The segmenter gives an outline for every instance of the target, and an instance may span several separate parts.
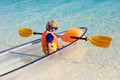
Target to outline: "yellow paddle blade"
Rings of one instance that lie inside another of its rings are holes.
[[[92,43],[92,44],[96,46],[105,48],[109,47],[110,44],[112,40],[112,38],[104,36],[94,36],[90,38],[88,38],[86,39]]]
[[[22,37],[28,37],[33,34],[32,30],[28,28],[19,28],[18,32],[19,30],[19,35]]]

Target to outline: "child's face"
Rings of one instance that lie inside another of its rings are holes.
[[[52,29],[49,31],[55,33],[57,31],[53,29]]]
[[[56,23],[52,24],[51,24],[50,28],[49,26],[51,32],[55,32],[54,33],[56,32],[58,28],[58,24]]]
[[[58,27],[54,26],[56,27],[51,26],[50,29],[51,32],[55,33],[57,31]]]

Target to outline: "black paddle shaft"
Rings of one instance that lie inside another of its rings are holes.
[[[42,33],[41,33],[35,32],[32,34],[37,35],[35,34],[42,35]]]
[[[80,39],[88,41],[87,40],[87,36],[86,38],[78,37],[72,36],[69,38]]]

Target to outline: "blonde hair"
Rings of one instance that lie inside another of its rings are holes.
[[[50,30],[50,26],[58,27],[58,23],[54,20],[49,20],[46,25],[46,30]]]

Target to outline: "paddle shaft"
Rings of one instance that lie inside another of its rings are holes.
[[[70,38],[79,39],[87,41],[87,36],[86,38],[78,37],[71,36]]]
[[[42,33],[34,32],[32,33],[35,35],[37,34],[42,35]]]
[[[79,39],[87,41],[87,36],[86,38],[78,37],[70,36],[70,38]],[[42,33],[34,32],[33,33],[34,35],[39,34],[37,35],[42,35]]]

